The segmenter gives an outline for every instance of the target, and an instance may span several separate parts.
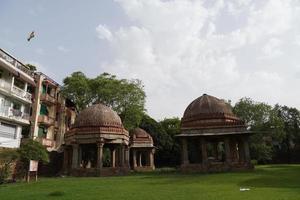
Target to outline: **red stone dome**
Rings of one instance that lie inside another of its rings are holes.
[[[144,130],[140,128],[136,128],[130,132],[131,138],[132,143],[146,143],[153,144],[153,140],[151,136],[151,135]]]
[[[110,108],[102,104],[95,104],[81,111],[76,118],[73,126],[74,128],[87,127],[103,127],[107,126],[112,127],[123,128],[122,122],[118,114]]]
[[[205,94],[204,94],[193,101],[192,101],[186,109],[184,113],[183,118],[192,118],[196,117],[200,115],[217,114],[222,114],[233,115],[230,105],[225,102],[225,101],[209,95]]]
[[[243,126],[244,124],[240,119],[233,114],[232,110],[230,105],[225,102],[225,101],[209,95],[203,93],[203,95],[191,102],[185,111],[181,121],[181,128],[203,128],[214,127],[239,125]]]

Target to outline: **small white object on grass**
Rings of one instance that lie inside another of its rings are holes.
[[[245,191],[249,191],[251,189],[249,188],[240,188],[241,193],[242,192]]]

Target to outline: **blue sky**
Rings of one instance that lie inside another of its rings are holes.
[[[300,25],[300,2],[296,0],[153,0],[93,0],[85,1],[57,0],[26,0],[22,1],[12,0],[0,0],[0,47],[6,50],[25,63],[29,63],[37,65],[39,69],[61,83],[62,79],[71,72],[80,70],[92,77],[104,72],[108,72],[127,79],[137,78],[142,80],[145,86],[147,97],[146,107],[149,114],[157,119],[175,116],[181,117],[188,104],[194,99],[205,93],[235,102],[244,97],[250,97],[255,100],[272,104],[278,103],[300,108],[299,96],[300,74]],[[26,38],[33,29],[36,33],[36,37],[28,43]]]
[[[0,23],[2,27],[0,31],[0,42],[1,48],[5,49],[25,63],[30,62],[40,65],[40,70],[54,77],[59,83],[67,75],[76,70],[80,70],[88,75],[93,76],[102,72],[102,69],[98,67],[101,60],[106,59],[110,56],[105,43],[97,38],[95,27],[100,23],[109,24],[111,28],[116,28],[120,26],[129,23],[126,16],[123,13],[119,5],[109,0],[90,0],[88,4],[84,1],[64,0],[65,1],[56,0],[52,1],[40,0],[28,0],[24,1],[10,0],[0,0]],[[26,38],[33,29],[36,33],[36,37],[31,41],[27,42]]]

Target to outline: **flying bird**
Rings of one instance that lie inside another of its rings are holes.
[[[27,39],[28,43],[34,36],[35,38],[35,33],[36,32],[32,31]]]

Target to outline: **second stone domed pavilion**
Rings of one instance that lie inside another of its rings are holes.
[[[74,124],[70,130],[65,134],[64,169],[66,173],[77,176],[96,176],[120,174],[128,173],[129,167],[129,133],[124,128],[121,120],[117,113],[107,106],[100,104],[95,104],[81,111],[76,118]]]
[[[233,113],[230,105],[223,100],[217,98],[206,94],[204,94],[190,103],[188,107],[187,107],[181,120],[181,132],[178,136],[182,144],[182,160],[181,167],[182,171],[200,171],[205,172],[226,171],[247,169],[251,169],[248,139],[250,133],[246,128],[245,123],[236,116]]]
[[[132,163],[132,166],[133,170],[138,171],[150,171],[155,169],[154,160],[155,146],[154,148],[152,136],[144,130],[140,128],[134,128],[130,133],[130,149],[132,157],[131,159]]]

